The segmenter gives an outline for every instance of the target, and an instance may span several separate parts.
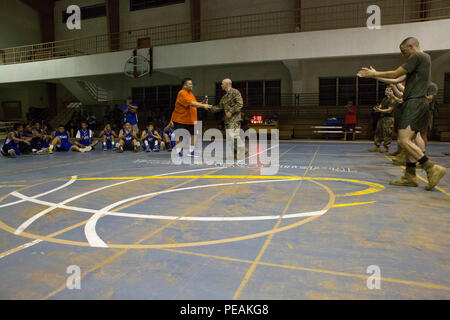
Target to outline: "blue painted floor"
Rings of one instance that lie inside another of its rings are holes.
[[[278,172],[269,177],[261,176],[259,166],[211,166],[195,164],[171,164],[169,153],[118,153],[95,150],[89,153],[57,153],[49,155],[22,156],[15,159],[0,158],[0,299],[450,299],[450,227],[450,173],[445,176],[436,190],[424,191],[426,183],[421,180],[418,188],[389,186],[389,180],[401,176],[403,169],[392,165],[386,154],[366,152],[372,145],[368,142],[295,141],[281,142]],[[428,153],[433,161],[450,169],[450,157],[442,154],[450,150],[450,143],[431,143]],[[67,269],[80,271],[79,289],[66,287],[73,274]],[[380,282],[371,279],[370,265],[380,272]],[[380,285],[369,290],[367,282]],[[417,170],[420,176],[426,180],[425,171]]]

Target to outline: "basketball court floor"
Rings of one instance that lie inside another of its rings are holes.
[[[402,168],[391,165],[388,155],[368,153],[369,142],[288,141],[280,143],[280,166],[277,175],[261,177],[259,168],[241,166],[171,165],[169,153],[117,153],[99,150],[88,153],[57,153],[49,155],[25,156],[14,159],[0,158],[0,299],[450,299],[450,249],[449,245],[450,197],[450,174],[446,175],[436,189],[430,192],[424,190],[426,174],[420,169],[420,188],[393,187],[387,181],[400,176]],[[428,155],[436,162],[450,168],[450,158],[442,153],[450,150],[450,143],[431,143]],[[370,290],[367,285],[368,269],[379,268],[382,287]],[[81,273],[80,289],[69,289],[66,284],[74,265]]]

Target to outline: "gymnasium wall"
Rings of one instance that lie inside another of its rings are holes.
[[[62,22],[62,12],[66,11],[69,6],[75,4],[81,7],[94,5],[106,2],[103,0],[61,0],[55,2],[54,14],[55,24],[55,41],[69,39],[86,37],[98,35],[103,35],[108,33],[107,28],[107,17],[101,17],[84,20],[81,21],[81,30],[73,29],[75,30],[69,30],[66,25],[66,24]]]
[[[48,105],[48,98],[47,89],[45,83],[32,82],[28,83],[24,83],[3,85],[0,88],[0,119],[3,118],[1,107],[3,102],[10,101],[21,101],[22,120],[26,120],[26,115],[30,107],[42,108],[46,108]]]
[[[25,45],[36,44],[42,42],[40,23],[39,16],[33,9],[18,0],[2,0],[0,3],[0,49],[5,48]]]

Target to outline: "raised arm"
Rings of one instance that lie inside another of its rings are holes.
[[[406,80],[406,75],[403,75],[399,77],[394,79],[383,77],[375,77],[376,80],[389,84],[398,84]]]
[[[375,78],[379,77],[381,78],[396,79],[407,74],[407,70],[401,66],[397,68],[398,69],[387,71],[376,71],[373,67],[367,68],[362,68],[357,74],[357,76],[365,78]]]

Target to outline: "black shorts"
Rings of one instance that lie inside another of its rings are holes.
[[[355,130],[356,124],[344,124],[343,127],[344,132],[354,132]]]
[[[134,149],[134,145],[132,141],[130,142],[128,142],[124,141],[123,150],[126,151],[133,151]]]
[[[174,126],[174,130],[179,129],[185,129],[192,135],[194,135],[194,125],[192,124],[183,124],[175,122],[173,122]]]

